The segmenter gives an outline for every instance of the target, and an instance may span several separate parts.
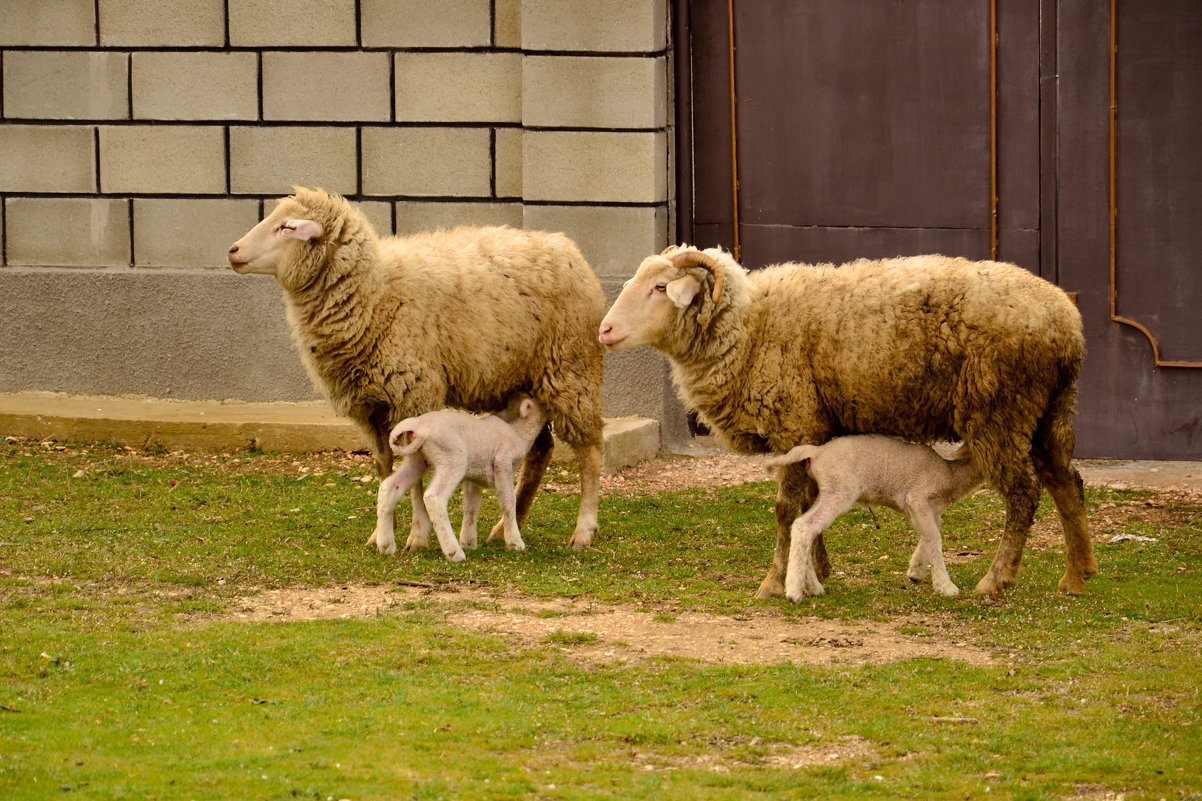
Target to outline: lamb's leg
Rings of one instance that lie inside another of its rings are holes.
[[[574,549],[588,548],[598,528],[598,511],[602,454],[601,445],[596,443],[575,447],[575,453],[579,467],[581,486],[580,504],[575,530],[568,544]]]
[[[530,509],[552,455],[553,440],[549,425],[546,425],[536,438],[524,460],[519,474],[516,495],[516,516],[519,527],[524,526]],[[490,542],[504,539],[504,521],[500,520],[494,525],[487,540]]]
[[[819,490],[818,499],[806,512],[795,520],[791,527],[791,543],[787,573],[785,583],[786,596],[790,601],[799,602],[803,597],[823,595],[824,589],[815,567],[813,543],[835,519],[853,506],[857,497],[852,494],[842,493],[824,488]]]
[[[908,576],[914,581],[920,581],[924,576],[929,562],[933,587],[936,592],[949,597],[957,595],[959,591],[958,587],[952,582],[946,568],[942,551],[942,543],[939,517],[928,503],[924,501],[911,504],[908,510],[912,523],[920,535],[920,540],[911,561]],[[919,559],[921,554],[920,576],[915,576],[915,559]]]
[[[412,513],[410,532],[404,550],[408,551],[425,550],[429,543],[429,534],[432,528],[432,523],[424,502],[424,491],[420,478],[410,489]]]
[[[781,468],[775,510],[777,525],[777,538],[772,565],[756,594],[757,598],[785,597],[784,584],[789,558],[792,525],[799,513],[811,505],[818,490],[802,464],[790,464]],[[812,558],[816,574],[823,581],[829,573],[830,568],[821,534],[814,538]]]
[[[448,509],[449,500],[462,475],[452,475],[451,471],[436,469],[424,494],[424,500],[440,545],[441,549],[448,561],[455,562],[462,561],[467,557],[454,535],[449,518]]]
[[[1025,541],[1033,522],[1035,510],[1038,504],[1040,489],[1027,449],[1020,450],[1016,457],[1014,447],[998,453],[1003,453],[1003,462],[995,468],[994,484],[1006,503],[1006,519],[1001,541],[994,559],[987,573],[976,585],[974,592],[979,595],[989,595],[1016,584]]]
[[[374,544],[381,553],[392,554],[396,552],[394,523],[395,517],[395,509],[399,498],[420,480],[425,463],[420,454],[415,454],[403,462],[396,472],[381,480],[378,491],[376,527],[366,544]]]
[[[516,500],[513,486],[513,476],[507,465],[495,465],[495,484],[498,504],[501,510],[505,542],[508,549],[522,551],[526,547],[521,537],[516,515]]]
[[[475,550],[478,546],[477,522],[482,500],[482,488],[473,481],[463,481],[462,508],[463,513],[460,530],[459,541],[462,548],[466,550]]]

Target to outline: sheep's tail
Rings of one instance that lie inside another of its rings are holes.
[[[768,458],[763,463],[766,470],[773,470],[787,465],[805,461],[818,454],[819,446],[804,444],[795,447],[785,454]]]

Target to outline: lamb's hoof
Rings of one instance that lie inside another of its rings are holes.
[[[1070,595],[1078,595],[1084,592],[1085,575],[1077,572],[1068,571],[1063,575],[1058,584],[1058,590]]]
[[[447,560],[448,561],[454,563],[466,561],[466,555],[462,549],[459,549],[452,553],[448,554],[444,554]]]
[[[504,528],[503,521],[498,521],[494,526],[486,540],[486,542],[504,541]]]
[[[1082,568],[1082,574],[1084,579],[1087,580],[1099,574],[1099,568],[1096,559],[1091,555],[1086,564]]]
[[[412,540],[407,541],[403,550],[407,552],[422,551],[426,550],[428,547],[428,541],[416,541]]]
[[[378,537],[378,532],[373,532],[367,541],[367,546],[375,546],[381,554],[390,555],[395,554],[396,550],[395,538],[391,538],[385,542],[381,542],[382,538]]]
[[[526,547],[525,543],[519,538],[516,542],[512,543],[506,543],[507,550],[520,551],[524,551]]]
[[[949,584],[947,585],[939,585],[935,586],[936,592],[946,597],[956,597],[959,593],[959,588],[953,584]]]
[[[475,537],[470,539],[461,539],[460,542],[461,547],[465,550],[478,550],[478,541]]]

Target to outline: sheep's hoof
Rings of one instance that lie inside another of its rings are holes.
[[[486,542],[504,541],[504,525],[503,521],[498,521],[494,526],[486,540]]]
[[[581,532],[575,532],[569,540],[569,547],[575,550],[582,550],[591,547],[591,533],[586,533],[582,535]]]
[[[1016,579],[1012,578],[1008,580],[1004,579],[998,579],[991,569],[978,583],[974,590],[974,594],[979,595],[993,595],[1000,591],[1016,584]]]
[[[946,585],[936,585],[935,588],[936,592],[946,597],[956,597],[959,593],[959,588],[953,584],[948,584]]]
[[[506,545],[507,549],[515,551],[524,551],[526,547],[525,543],[520,538],[515,542],[511,543],[507,542]]]
[[[366,544],[369,546],[375,546],[379,552],[386,555],[390,555],[396,552],[395,538],[390,538],[387,542],[383,542],[381,537],[378,536],[378,532],[374,531],[368,539]]]
[[[460,549],[448,554],[444,554],[447,560],[452,563],[461,562],[466,560],[466,555],[462,549]]]
[[[785,590],[783,578],[773,570],[770,570],[768,576],[764,579],[756,593],[755,597],[759,599],[768,599],[785,597]]]
[[[406,542],[403,550],[408,552],[415,551],[425,551],[428,547],[428,541],[411,539]]]
[[[1076,595],[1083,593],[1084,589],[1085,576],[1081,572],[1067,571],[1060,580],[1058,584],[1058,590],[1067,594]]]

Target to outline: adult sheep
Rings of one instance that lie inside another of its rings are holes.
[[[885,434],[915,441],[964,440],[971,448],[976,466],[1005,499],[1006,519],[1002,540],[992,565],[975,589],[988,595],[1014,584],[1043,481],[1054,500],[1064,528],[1068,566],[1058,588],[1076,594],[1097,570],[1085,516],[1082,481],[1070,463],[1075,437],[1071,419],[1084,348],[1081,318],[1068,296],[1055,286],[1014,265],[932,256],[854,262],[841,267],[782,264],[749,274],[724,251],[679,246],[644,260],[602,321],[599,340],[613,351],[647,344],[668,355],[680,397],[740,453],[784,452],[800,443],[820,444],[835,436],[857,433]],[[799,464],[782,468],[776,506],[778,535],[773,564],[758,593],[760,597],[781,597],[788,558],[790,526],[798,513],[813,501],[814,487]],[[820,538],[813,556],[821,579],[830,567]]]
[[[526,393],[537,401],[549,420],[521,467],[517,491],[517,520],[523,524],[552,452],[551,428],[575,451],[581,473],[581,501],[571,547],[588,547],[597,527],[602,429],[600,401],[604,351],[594,334],[606,307],[600,283],[574,243],[561,234],[517,230],[505,227],[463,228],[405,237],[378,237],[362,212],[341,196],[297,187],[262,221],[231,246],[228,258],[235,272],[273,275],[281,283],[294,339],[311,378],[340,414],[348,417],[367,433],[381,477],[392,472],[389,432],[400,420],[447,406],[485,413],[502,410],[511,394]],[[503,536],[498,522],[489,539]]]

